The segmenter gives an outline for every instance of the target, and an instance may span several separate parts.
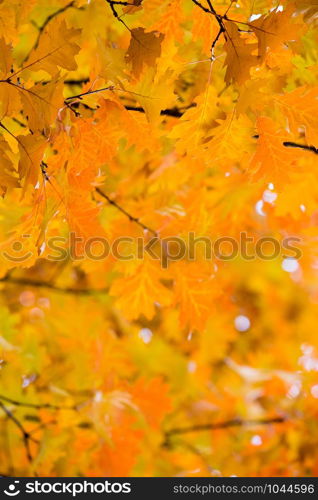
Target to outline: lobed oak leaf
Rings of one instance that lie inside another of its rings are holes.
[[[294,134],[298,134],[300,127],[304,127],[306,138],[309,145],[314,145],[318,144],[318,86],[311,88],[301,86],[290,92],[276,98],[276,101],[287,118],[291,130]]]
[[[181,156],[185,153],[189,156],[194,158],[199,157],[200,161],[203,157],[203,147],[202,142],[206,140],[209,128],[214,121],[219,115],[219,111],[217,105],[217,91],[212,85],[207,91],[206,96],[202,95],[196,98],[192,106],[183,113],[176,124],[169,133],[169,136],[176,141],[176,149]]]
[[[152,27],[152,29],[161,33],[164,35],[165,39],[170,38],[177,41],[177,42],[182,43],[184,35],[181,25],[182,21],[182,2],[179,0],[171,0],[169,3],[169,7],[165,10]]]
[[[316,177],[314,174],[314,165],[309,165],[312,169],[312,171],[309,170],[309,167],[304,176],[304,173],[295,173],[291,178],[291,183],[282,190],[275,201],[275,216],[282,217],[290,216],[295,220],[301,221],[305,217],[307,217],[315,213],[317,207],[318,197],[318,193],[316,187],[317,182]]]
[[[29,88],[25,87],[25,90],[20,92],[20,96],[24,111],[28,121],[29,127],[32,132],[39,131],[43,132],[47,134],[50,127],[54,122],[63,103],[63,81],[55,77],[53,80],[47,83],[39,82]]]
[[[214,312],[218,302],[220,294],[217,283],[213,275],[213,270],[211,264],[205,265],[199,262],[177,262],[173,268],[174,282],[175,302],[179,305],[180,311],[180,321],[182,328],[187,326],[191,329],[203,330],[209,318]]]
[[[19,180],[17,176],[17,173],[11,160],[10,156],[12,152],[8,144],[2,136],[0,136],[0,194],[3,195],[7,190],[9,188],[19,187]]]
[[[174,70],[168,70],[157,76],[156,73],[156,68],[147,66],[143,72],[138,82],[132,83],[126,86],[126,90],[132,93],[145,111],[147,118],[150,123],[156,123],[162,110],[176,105],[177,97],[174,92],[174,89],[172,83],[175,77]]]
[[[25,66],[32,71],[38,71],[42,70],[47,72],[53,76],[56,74],[58,67],[67,69],[68,70],[74,70],[78,67],[75,61],[75,55],[79,52],[80,48],[77,42],[79,41],[80,29],[68,28],[65,21],[61,22],[57,20],[48,24],[41,35],[38,46],[32,51]]]
[[[257,14],[261,12],[268,11],[272,4],[271,0],[241,0],[240,4],[242,7],[248,14],[250,16],[254,14]]]
[[[160,268],[156,262],[148,259],[142,262],[137,268],[134,274],[126,277],[116,279],[113,283],[110,290],[110,294],[116,297],[116,303],[119,309],[123,311],[127,319],[136,319],[142,315],[151,320],[155,314],[155,303],[165,306],[171,305],[172,299],[172,295],[170,290],[161,283],[162,277]]]
[[[93,454],[94,458],[89,467],[89,475],[97,475],[104,474],[115,477],[129,477],[132,473],[132,469],[136,462],[139,454],[143,435],[144,433],[134,425],[135,421],[134,416],[127,414],[123,414],[119,420],[111,426],[109,430],[110,438],[109,442],[103,443],[98,451]]]
[[[264,15],[253,21],[250,25],[258,40],[258,54],[262,62],[264,59],[268,48],[272,51],[274,51],[284,44],[288,42],[299,38],[302,27],[302,24],[297,24],[293,21],[294,5],[292,4],[281,12],[274,9],[268,14]]]
[[[218,126],[211,129],[212,139],[205,144],[207,150],[214,160],[237,161],[238,151],[241,156],[245,152],[251,150],[252,140],[252,123],[246,115],[241,115],[236,118],[233,114],[229,114],[225,120],[217,120]]]
[[[80,257],[82,255],[85,245],[90,238],[100,238],[105,236],[105,232],[98,219],[98,216],[100,212],[100,208],[90,198],[87,193],[81,193],[78,191],[70,189],[65,198],[66,210],[66,217],[69,225],[70,231],[74,233],[80,239],[78,242],[74,241],[75,248],[72,249],[75,255]],[[92,253],[94,256],[94,250],[92,247]],[[101,250],[96,250],[97,252]]]
[[[38,229],[30,224],[26,221],[21,223],[11,235],[0,242],[0,274],[1,276],[8,270],[16,268],[29,268],[34,265],[38,257],[38,250],[37,243]]]
[[[17,28],[15,6],[10,0],[5,0],[0,3],[0,37],[4,37],[7,43],[17,42],[16,41],[18,37],[17,34]]]
[[[0,119],[6,116],[11,116],[20,111],[21,104],[20,103],[20,97],[17,88],[5,81],[10,75],[11,70],[13,67],[12,49],[10,45],[5,42],[4,38],[0,38],[0,80],[2,80],[0,83]]]
[[[3,37],[1,37],[0,40],[0,75],[1,79],[4,79],[10,76],[10,72],[13,66],[12,49],[10,45],[6,43]]]
[[[271,118],[262,116],[257,121],[257,129],[259,136],[256,151],[250,162],[250,170],[252,174],[256,179],[263,177],[269,181],[280,186],[284,183],[288,181],[289,174],[297,169],[297,160],[304,155],[298,151],[294,151],[284,146],[284,142],[288,140],[288,133],[277,129],[275,123]]]
[[[127,71],[125,65],[125,60],[126,54],[124,50],[118,47],[114,48],[108,43],[99,37],[98,37],[96,41],[97,45],[96,64],[98,73],[106,82],[110,81],[120,86],[122,85],[122,81],[124,81],[128,78]]]
[[[17,88],[5,82],[0,82],[0,120],[7,116],[11,117],[20,112],[21,108],[20,92]]]
[[[118,146],[118,142],[121,134],[113,120],[113,112],[118,110],[117,104],[110,100],[105,99],[101,101],[98,111],[95,114],[94,119],[87,119],[77,122],[72,131],[72,138],[73,150],[68,161],[68,166],[69,180],[72,185],[81,189],[92,190],[92,183],[96,176],[101,165],[108,163],[116,153]]]
[[[123,12],[126,14],[133,14],[136,12],[137,12],[143,8],[142,2],[144,1],[142,0],[132,0],[129,5],[128,5],[123,8]]]
[[[14,10],[15,15],[17,24],[23,24],[26,20],[31,11],[34,7],[36,4],[36,0],[28,0],[30,1],[26,2],[23,0],[5,0],[5,3],[9,4]]]
[[[217,35],[219,30],[219,26],[215,22],[213,16],[209,15],[201,9],[197,9],[195,12],[195,15],[193,15],[192,34],[194,41],[200,41],[203,49],[205,53],[209,53],[211,49],[211,46]]]
[[[30,134],[25,136],[21,135],[17,137],[19,147],[20,157],[18,168],[20,180],[23,184],[25,190],[30,183],[33,187],[37,184],[41,170],[40,168],[40,164],[42,160],[47,143],[46,139],[41,134]]]
[[[155,429],[159,429],[165,416],[166,416],[171,409],[171,401],[168,392],[169,388],[168,384],[163,381],[161,377],[156,377],[149,380],[143,377],[140,377],[129,390],[134,402],[138,407],[145,417],[150,426]]]
[[[226,21],[224,24],[226,31],[224,35],[226,42],[225,40],[224,48],[226,52],[226,58],[224,64],[226,67],[225,82],[229,84],[234,81],[241,86],[249,77],[250,69],[260,62],[259,58],[256,53],[257,47],[256,43],[248,43],[248,39],[241,34],[238,27],[234,22]]]
[[[136,28],[132,30],[132,35],[129,47],[126,54],[126,60],[132,67],[132,73],[138,78],[142,72],[144,66],[148,66],[153,67],[161,52],[161,43],[164,37],[164,35],[158,31],[146,32],[144,28]]]
[[[135,112],[125,108],[125,107],[121,101],[115,94],[110,101],[110,99],[100,101],[100,107],[105,109],[105,114],[115,137],[117,136],[117,141],[122,141],[124,138],[128,147],[133,146],[139,151],[142,151],[146,149],[152,150],[158,146],[158,142],[150,132],[150,126],[146,118],[145,114]]]

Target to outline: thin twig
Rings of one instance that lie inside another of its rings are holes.
[[[107,91],[112,91],[116,90],[120,92],[124,92],[141,97],[151,99],[160,99],[150,96],[148,96],[131,91],[126,90],[117,88],[112,85],[107,87],[103,87],[99,89],[94,90],[90,90],[76,95],[70,96],[65,99],[65,101],[68,101],[74,99],[79,99],[81,100],[84,96],[88,95],[102,92]]]
[[[313,152],[313,153],[318,155],[318,148],[315,147],[311,145],[311,146],[300,144],[288,141],[283,142],[283,144],[285,147],[289,147],[298,148],[309,151]]]
[[[105,288],[95,289],[83,288],[79,289],[71,287],[59,287],[56,285],[48,282],[38,281],[33,280],[25,278],[16,278],[11,276],[9,277],[5,276],[5,277],[0,278],[0,282],[4,282],[19,285],[40,288],[44,288],[49,289],[56,292],[64,294],[84,295],[91,295],[107,293],[109,289]]]
[[[134,39],[133,33],[132,31],[119,15],[117,11],[115,6],[117,5],[124,6],[133,6],[133,4],[127,2],[123,2],[110,0],[106,0],[106,3],[109,5],[113,15],[118,21],[122,23],[125,28],[130,32]]]
[[[77,405],[73,406],[67,406],[53,405],[49,403],[38,404],[32,403],[28,403],[16,400],[0,394],[0,400],[2,400],[15,406],[30,408],[38,409],[42,409],[63,410],[75,410],[77,409]]]
[[[158,237],[158,232],[154,230],[140,221],[138,218],[132,215],[128,212],[99,188],[95,188],[96,192],[105,199],[106,199],[109,204],[114,206],[122,213],[132,222],[136,223],[138,225],[144,230],[148,231],[148,232],[153,234],[156,237]]]
[[[287,419],[284,417],[272,417],[274,418],[260,419],[253,419],[245,420],[238,418],[219,422],[213,423],[201,424],[185,427],[175,428],[171,429],[166,432],[166,439],[174,435],[180,435],[195,432],[222,429],[233,427],[240,427],[262,425],[278,424],[286,422]]]
[[[0,406],[9,419],[13,422],[20,431],[22,435],[27,457],[30,463],[33,460],[30,447],[30,440],[31,440],[37,443],[38,441],[31,437],[29,433],[25,430],[24,426],[21,423],[5,405],[0,401]]]

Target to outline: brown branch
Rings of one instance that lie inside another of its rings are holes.
[[[74,99],[81,99],[85,96],[88,95],[105,91],[109,90],[113,90],[113,87],[111,86],[107,86],[109,87],[104,87],[99,89],[87,91],[82,93],[65,98],[64,102],[67,101]]]
[[[22,122],[21,121],[14,117],[12,117],[12,121],[13,121],[19,125],[19,126],[23,128],[27,128],[27,125]]]
[[[226,31],[223,23],[223,19],[226,17],[217,13],[214,8],[211,1],[209,0],[207,0],[207,2],[209,6],[209,8],[204,7],[198,0],[193,0],[191,1],[205,12],[212,15],[215,18],[219,25],[221,32],[225,32]]]
[[[219,26],[219,30],[211,45],[210,51],[211,57],[211,61],[214,61],[215,57],[214,56],[214,50],[218,41],[221,36],[221,35],[226,33],[226,29],[222,19],[226,19],[226,14],[223,16],[217,13],[214,8],[211,1],[207,0],[207,1],[209,8],[204,7],[198,0],[193,0],[191,1],[205,12],[212,15],[216,20]]]
[[[137,217],[135,217],[128,212],[116,202],[113,200],[105,193],[99,188],[95,188],[96,192],[105,199],[106,199],[109,204],[114,206],[122,213],[132,222],[136,223],[138,225],[144,230],[148,231],[148,232],[153,234],[156,237],[158,237],[158,233],[154,230],[140,221]]]
[[[102,293],[107,293],[108,289],[104,288],[98,289],[79,289],[71,287],[59,287],[51,283],[47,282],[31,280],[26,278],[17,278],[10,276],[7,276],[0,278],[0,282],[4,282],[18,285],[49,289],[56,292],[64,294],[87,295],[92,295]]]
[[[169,116],[179,118],[183,115],[186,110],[196,106],[192,104],[184,108],[172,107],[174,108],[166,108],[168,109],[161,110],[160,114],[163,116]],[[142,107],[125,105],[125,109],[130,111],[134,111],[142,113],[145,113],[145,111]]]
[[[83,403],[71,406],[56,405],[48,403],[39,404],[33,403],[28,403],[16,400],[0,394],[0,407],[6,415],[15,425],[20,431],[22,435],[23,441],[25,448],[27,457],[29,462],[32,462],[33,459],[31,451],[30,442],[31,441],[39,445],[39,441],[31,435],[47,425],[47,423],[42,423],[34,429],[32,431],[28,432],[23,425],[19,420],[12,412],[2,401],[3,401],[17,407],[39,409],[47,409],[55,411],[58,410],[64,410],[77,411],[81,407]],[[57,422],[55,420],[50,422]]]
[[[286,141],[282,144],[286,147],[300,148],[301,149],[313,152],[313,153],[318,155],[318,148],[315,147],[311,145],[311,146],[300,144],[288,141]]]
[[[0,394],[0,400],[4,401],[13,405],[16,406],[28,408],[41,409],[63,410],[77,410],[77,405],[71,406],[67,406],[53,405],[49,403],[38,404],[32,403],[27,403],[13,399],[7,397]]]
[[[88,83],[90,80],[90,78],[88,77],[80,79],[67,79],[62,82],[66,85],[80,85]]]
[[[88,106],[86,104],[73,102],[69,103],[70,100],[77,99],[82,100],[82,98],[88,95],[102,92],[107,91],[112,91],[116,90],[120,92],[125,92],[133,94],[142,97],[146,98],[153,99],[153,97],[139,94],[129,91],[123,89],[119,89],[111,86],[94,90],[90,90],[76,95],[67,97],[64,101],[65,105],[71,109],[77,116],[81,115],[71,107],[76,105],[81,104],[91,110],[95,111],[95,109]],[[161,110],[160,114],[163,116],[169,116],[178,118],[182,116],[185,111],[190,108],[195,106],[195,104],[191,104],[182,108],[174,107]],[[144,107],[136,106],[124,105],[125,109],[138,112],[145,113]],[[74,81],[74,83],[80,83],[80,81]]]
[[[37,443],[39,442],[33,438],[25,429],[23,425],[21,423],[5,405],[0,401],[0,407],[7,416],[16,426],[20,431],[22,435],[25,448],[27,457],[29,462],[32,462],[33,458],[32,457],[30,446],[30,441],[33,441]]]
[[[205,12],[207,13],[211,13],[211,10],[206,7],[205,7],[197,0],[193,0],[191,1]]]
[[[175,428],[168,430],[165,434],[167,439],[174,435],[181,435],[194,432],[207,431],[220,429],[224,429],[232,427],[239,427],[252,426],[263,425],[278,424],[286,422],[287,419],[284,417],[272,417],[274,418],[260,419],[253,419],[245,420],[238,418],[219,422],[213,423],[201,424],[185,427]]]
[[[116,19],[124,25],[126,29],[130,32],[133,37],[134,38],[132,31],[123,20],[119,15],[116,9],[116,5],[123,6],[134,6],[134,4],[132,3],[117,1],[110,0],[106,0],[106,2],[110,7],[112,13],[115,19]]]
[[[298,148],[301,149],[311,152],[318,155],[318,148],[312,145],[309,145],[301,144],[291,141],[285,141],[282,143],[284,147]],[[255,139],[259,139],[259,135],[257,134],[252,137]]]
[[[112,91],[116,90],[120,92],[124,92],[141,97],[151,99],[157,99],[157,98],[141,94],[131,91],[114,87],[115,86],[111,85],[109,86],[94,90],[90,90],[82,93],[65,98],[64,102],[74,99],[79,99],[81,100],[84,96],[88,95],[102,92],[107,91]]]

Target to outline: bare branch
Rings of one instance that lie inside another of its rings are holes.
[[[186,110],[196,106],[194,105],[196,104],[192,104],[183,108],[174,107],[161,110],[160,114],[163,116],[169,116],[179,118],[183,115]],[[144,113],[145,113],[145,111],[142,107],[125,105],[126,110],[139,112]]]
[[[45,288],[60,293],[64,294],[87,295],[85,296],[91,295],[107,293],[109,289],[103,288],[99,289],[95,289],[83,288],[79,289],[71,287],[58,287],[57,285],[47,282],[31,280],[31,279],[20,277],[22,278],[18,278],[10,276],[6,276],[1,278],[0,277],[0,282],[4,282],[19,285],[40,288]]]
[[[260,419],[255,419],[245,420],[238,418],[214,423],[200,424],[187,427],[174,428],[167,431],[165,434],[167,439],[174,435],[181,435],[194,432],[207,431],[220,429],[224,429],[232,427],[241,427],[263,425],[279,424],[287,421],[286,417],[272,417],[274,418]]]
[[[298,148],[301,149],[311,152],[318,155],[318,148],[312,145],[308,146],[310,145],[301,144],[291,141],[285,141],[282,143],[284,147]],[[254,139],[259,139],[259,135],[258,134],[253,136]]]
[[[22,435],[25,448],[27,457],[29,462],[32,462],[33,458],[31,453],[30,444],[30,440],[35,442],[37,443],[39,442],[30,436],[30,435],[25,429],[23,425],[21,423],[5,405],[0,401],[0,406],[9,419],[13,422],[20,431]]]
[[[18,401],[7,397],[0,394],[0,400],[2,400],[15,406],[30,408],[38,409],[42,409],[63,410],[76,410],[78,406],[69,406],[53,405],[49,403],[38,404],[22,402],[23,401]]]
[[[286,147],[300,148],[301,149],[313,152],[313,153],[318,155],[318,148],[315,147],[311,145],[311,146],[300,144],[288,141],[286,141],[282,144]]]

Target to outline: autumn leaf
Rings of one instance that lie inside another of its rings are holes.
[[[29,68],[33,71],[38,71],[42,70],[54,76],[57,71],[57,67],[64,68],[68,70],[75,70],[77,66],[74,58],[80,48],[78,44],[77,44],[80,32],[78,29],[68,28],[64,20],[63,22],[56,21],[48,24],[40,38],[38,46],[31,53],[24,67]]]
[[[282,45],[291,40],[299,39],[301,27],[301,24],[294,23],[292,17],[293,7],[291,4],[289,7],[281,12],[274,10],[268,14],[262,16],[252,22],[251,26],[258,40],[258,54],[262,61],[264,59],[268,48],[271,51],[275,51]]]
[[[63,105],[63,98],[62,94],[63,90],[63,81],[55,77],[50,83],[40,82],[20,93],[20,98],[22,102],[30,128],[32,132],[41,131],[48,133],[49,128],[56,116],[57,112]]]
[[[20,154],[19,169],[19,175],[26,189],[28,184],[35,186],[38,181],[41,171],[40,166],[46,146],[46,142],[43,136],[39,134],[30,135],[22,136],[22,135],[17,137]]]
[[[160,307],[170,305],[172,300],[172,295],[170,290],[161,283],[161,274],[157,262],[146,261],[139,265],[133,275],[116,279],[113,284],[109,293],[117,298],[116,303],[121,310],[126,310],[128,315],[129,319],[133,319],[138,318],[141,314],[148,319],[152,319],[155,313],[156,302]]]
[[[304,127],[304,131],[308,142],[311,145],[317,143],[317,125],[316,112],[318,104],[318,88],[316,87],[309,90],[303,87],[301,87],[281,96],[277,100],[277,104],[281,107],[282,111],[287,118],[291,130],[296,134],[299,132],[299,128],[300,126]]]
[[[12,156],[12,152],[9,146],[3,137],[0,137],[1,164],[0,169],[0,184],[2,191],[2,196],[5,192],[7,187],[9,188],[15,187],[19,187],[19,181],[14,167],[10,158]]]
[[[226,41],[224,45],[224,48],[226,52],[226,57],[224,65],[227,67],[226,71],[225,80],[227,84],[235,80],[239,85],[249,78],[250,69],[259,62],[258,56],[256,54],[256,45],[253,43],[248,43],[248,39],[242,36],[237,26],[231,22],[225,22],[226,36]]]
[[[169,389],[162,379],[158,377],[149,380],[142,378],[138,379],[130,390],[133,400],[146,419],[152,428],[159,429],[164,417],[168,414],[171,409],[171,404],[168,392]]]
[[[183,326],[187,326],[191,329],[204,329],[209,311],[211,313],[216,306],[218,294],[213,276],[209,271],[196,265],[191,266],[188,270],[187,274],[184,273],[184,264],[179,264],[176,269],[175,282],[176,301],[180,306],[180,321]]]
[[[280,185],[284,182],[288,182],[289,174],[293,171],[297,171],[297,159],[301,154],[285,147],[283,142],[287,142],[288,137],[287,133],[275,129],[275,123],[268,117],[259,117],[257,124],[257,130],[259,134],[258,142],[256,152],[251,161],[250,167],[253,174],[256,178],[264,177],[270,182]]]
[[[126,56],[128,63],[131,63],[132,67],[132,71],[135,76],[138,77],[142,71],[144,66],[154,66],[156,60],[160,55],[161,50],[160,46],[164,36],[162,33],[154,31],[148,33],[142,28],[138,28],[133,30],[130,44]]]

